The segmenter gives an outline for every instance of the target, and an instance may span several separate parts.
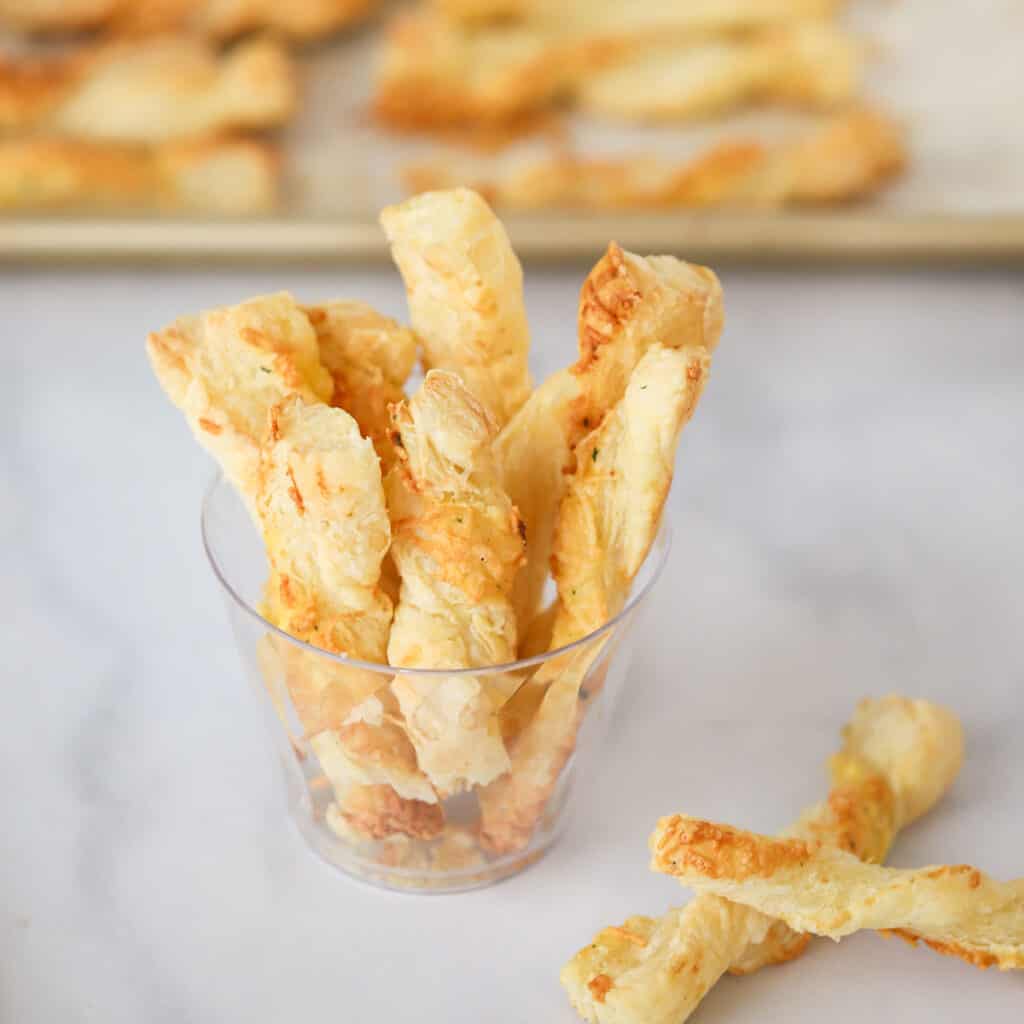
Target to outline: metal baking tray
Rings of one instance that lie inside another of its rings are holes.
[[[908,127],[911,164],[904,178],[873,200],[847,207],[809,211],[746,212],[741,210],[506,214],[505,219],[517,250],[526,259],[590,258],[612,238],[633,249],[680,252],[694,258],[762,262],[809,260],[912,263],[1024,261],[1024,139],[1019,108],[1024,89],[1019,40],[1024,36],[1024,9],[1017,0],[975,0],[968,15],[963,6],[923,0],[851,0],[847,15],[852,27],[872,38],[874,51],[864,95],[900,117]],[[387,249],[376,219],[379,208],[402,197],[400,169],[409,159],[438,151],[436,141],[391,137],[374,126],[368,115],[372,62],[380,25],[370,25],[351,36],[300,53],[305,95],[301,114],[281,137],[285,171],[284,198],[276,216],[249,221],[145,216],[14,215],[0,218],[0,261],[334,261],[383,259]],[[718,123],[656,129],[585,125],[574,128],[581,151],[668,153],[682,157],[717,138],[792,132],[802,115],[752,111]]]

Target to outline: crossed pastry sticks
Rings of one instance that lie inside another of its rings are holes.
[[[891,931],[981,966],[1024,967],[1024,882],[996,883],[966,865],[905,871],[880,866],[896,834],[934,806],[952,784],[961,766],[963,745],[960,723],[950,712],[929,702],[895,696],[861,702],[843,734],[843,748],[830,760],[831,788],[826,802],[810,808],[776,840],[680,815],[663,818],[651,838],[654,869],[674,876],[699,894],[687,907],[669,910],[662,918],[632,917],[619,926],[604,929],[563,968],[560,978],[574,1006],[589,1021],[610,1024],[681,1024],[724,973],[743,974],[800,956],[813,934],[838,938],[862,927]]]

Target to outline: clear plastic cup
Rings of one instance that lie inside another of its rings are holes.
[[[268,572],[262,540],[238,494],[221,475],[208,490],[202,508],[202,535],[209,562],[226,595],[228,611],[248,679],[265,709],[284,775],[290,814],[307,842],[323,859],[353,877],[389,888],[441,892],[482,887],[520,871],[547,851],[566,823],[572,790],[586,784],[606,735],[610,714],[627,680],[635,623],[667,559],[670,532],[663,527],[634,583],[629,602],[613,620],[572,645],[502,666],[467,670],[410,670],[356,661],[311,647],[275,627],[258,612]],[[402,741],[401,719],[389,702],[391,684],[398,674],[428,694],[438,687],[474,687],[487,695],[513,767],[491,784],[452,795],[438,795],[417,770],[396,773],[392,760],[395,737]],[[320,696],[324,728],[312,734],[300,722],[292,697],[312,686]]]

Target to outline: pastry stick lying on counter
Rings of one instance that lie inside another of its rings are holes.
[[[402,176],[409,191],[467,186],[477,189],[496,206],[514,209],[562,208],[567,209],[698,208],[718,207],[761,208],[841,202],[871,195],[899,174],[907,162],[902,130],[889,117],[868,109],[860,109],[834,116],[802,138],[770,144],[751,139],[726,140],[687,160],[675,161],[660,157],[630,157],[602,159],[553,154],[506,164],[443,158],[407,165]]]
[[[643,257],[625,252],[613,242],[586,278],[581,291],[578,310],[579,359],[573,367],[554,374],[538,388],[501,433],[496,444],[504,486],[526,524],[527,563],[517,579],[514,599],[519,625],[525,632],[538,607],[549,567],[556,513],[574,465],[574,449],[583,437],[599,426],[607,413],[623,396],[632,371],[654,340],[672,348],[696,344],[713,352],[723,326],[722,292],[718,280],[709,269],[664,256]]]
[[[332,377],[334,383],[331,404],[344,409],[356,420],[362,433],[373,442],[385,474],[395,463],[395,451],[391,436],[388,408],[405,397],[403,387],[415,364],[418,352],[418,342],[413,332],[360,301],[337,300],[304,309],[316,332],[321,362]]]
[[[277,156],[269,146],[260,142],[228,139],[167,143],[152,147],[58,139],[32,138],[24,139],[0,139],[0,210],[82,208],[155,210],[180,212],[191,211],[230,215],[261,213],[273,209],[277,199],[279,171]]]
[[[631,375],[624,396],[599,427],[580,441],[576,468],[559,509],[552,564],[559,595],[552,640],[553,648],[572,643],[608,621],[622,609],[631,585],[657,533],[662,509],[671,483],[676,449],[681,430],[694,412],[709,371],[710,355],[702,345],[671,349],[656,344],[650,347]],[[492,852],[505,853],[526,845],[574,745],[583,709],[579,690],[587,670],[600,653],[602,644],[554,661],[544,679],[550,683],[534,715],[513,743],[511,772],[480,791],[481,839]]]
[[[562,969],[561,979],[575,1008],[592,1024],[682,1024],[724,972],[746,973],[800,954],[808,940],[779,921],[711,894],[701,894],[685,907],[671,910],[659,919],[635,916],[621,926],[604,929]],[[895,696],[862,701],[843,733],[844,745],[831,762],[831,790],[827,802],[808,809],[788,834],[831,844],[869,862],[883,860],[895,835],[928,810],[944,795],[958,774],[963,754],[962,730],[956,718],[937,704]]]
[[[271,409],[268,432],[261,451],[260,484],[256,502],[271,570],[267,587],[266,616],[292,636],[321,650],[383,665],[392,615],[392,603],[380,586],[381,565],[392,538],[378,460],[371,442],[362,436],[354,419],[342,409],[308,404],[295,397]],[[441,829],[441,811],[429,782],[417,769],[415,754],[400,725],[389,715],[387,705],[372,695],[386,684],[388,676],[356,666],[341,664],[289,644],[284,648],[285,676],[292,703],[324,771],[334,787],[338,809],[351,826],[375,838],[400,830],[422,835]]]
[[[526,400],[532,388],[528,367],[529,331],[523,299],[522,270],[503,226],[480,196],[463,188],[448,192],[421,195],[383,211],[380,219],[406,287],[412,327],[422,341],[425,367],[455,371],[472,394],[481,401],[500,428]]]
[[[646,47],[634,56],[586,78],[577,86],[575,96],[582,108],[594,113],[635,120],[679,120],[717,115],[751,103],[827,109],[853,99],[860,80],[860,50],[857,44],[837,27],[820,23],[801,23],[770,32],[742,38]]]
[[[0,132],[37,133],[79,140],[154,144],[176,139],[191,139],[239,128],[260,128],[284,123],[296,106],[296,87],[291,59],[283,45],[268,39],[247,40],[223,55],[201,40],[187,37],[162,37],[149,40],[106,43],[53,59],[8,58],[0,63]]]
[[[522,561],[524,546],[518,514],[499,484],[492,448],[496,428],[487,411],[452,372],[430,370],[417,394],[393,409],[393,428],[400,461],[385,483],[394,532],[391,553],[402,581],[387,653],[391,665],[415,668],[459,669],[500,665],[516,659],[516,623],[509,595],[515,574]],[[392,684],[421,767],[443,796],[489,783],[510,767],[496,714],[516,683],[494,675],[426,677],[398,674]]]
[[[708,892],[785,921],[792,928],[837,939],[861,929],[893,930],[912,941],[920,940],[943,954],[957,956],[981,968],[1024,969],[1024,879],[1006,883],[997,882],[968,865],[934,866],[911,870],[866,864],[851,854],[813,839],[776,839],[681,815],[662,819],[651,839],[652,867],[702,892]]]

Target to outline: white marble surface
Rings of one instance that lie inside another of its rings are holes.
[[[141,339],[176,314],[284,285],[311,299],[351,294],[403,313],[397,277],[377,272],[256,272],[6,272],[0,278],[2,623],[8,731],[2,746],[4,838],[0,842],[0,1021],[197,1022],[311,1020],[435,1024],[573,1021],[556,979],[559,965],[600,926],[686,899],[672,882],[647,872],[645,838],[657,815],[679,809],[772,830],[823,791],[823,762],[856,697],[898,689],[948,700],[965,718],[970,756],[953,796],[897,844],[897,863],[971,859],[1002,877],[1024,874],[1024,404],[1024,281],[1019,274],[725,274],[729,323],[706,399],[686,440],[670,509],[678,540],[602,770],[579,796],[576,823],[559,848],[528,873],[485,892],[445,897],[392,896],[347,881],[313,858],[288,826],[260,715],[243,683],[219,597],[199,549],[198,502],[211,469],[148,374]],[[1021,1021],[1024,977],[976,972],[958,963],[864,934],[836,946],[820,941],[802,961],[717,987],[699,1013],[705,1022],[939,1020]],[[580,271],[534,272],[527,291],[541,369],[568,358]]]

